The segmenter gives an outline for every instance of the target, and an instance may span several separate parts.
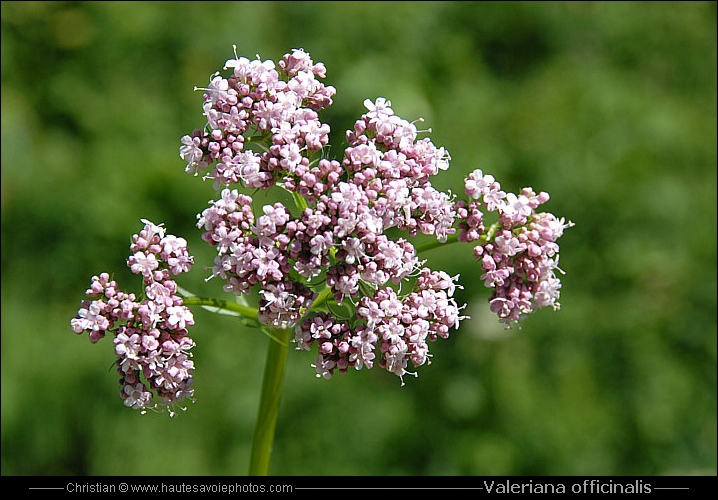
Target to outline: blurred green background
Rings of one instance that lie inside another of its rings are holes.
[[[363,111],[364,98],[387,97],[401,118],[424,118],[434,143],[452,153],[452,168],[435,178],[436,187],[460,191],[462,178],[476,167],[494,175],[508,192],[527,186],[552,194],[545,209],[577,223],[561,238],[562,310],[542,310],[524,321],[522,329],[504,330],[488,310],[487,295],[470,249],[459,246],[427,255],[431,267],[461,274],[469,319],[448,339],[431,345],[434,360],[401,388],[398,378],[379,369],[352,372],[329,381],[313,377],[312,354],[291,350],[271,469],[277,475],[716,475],[716,2],[497,2],[2,2],[2,475],[232,475],[246,473],[268,338],[241,327],[235,319],[195,309],[195,402],[179,418],[134,412],[121,405],[110,340],[92,345],[69,328],[93,274],[113,271],[122,289],[138,291],[140,284],[125,266],[130,238],[145,217],[186,238],[197,262],[191,274],[180,276],[178,284],[204,295],[222,297],[219,281],[204,282],[213,255],[195,226],[196,216],[215,195],[211,185],[184,173],[178,150],[181,136],[203,125],[201,88],[232,54],[276,60],[298,46],[328,67],[325,83],[338,88],[335,104],[320,116],[332,126],[335,145]]]

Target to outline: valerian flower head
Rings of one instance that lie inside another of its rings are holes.
[[[94,344],[108,333],[112,333],[121,388],[120,393],[126,406],[143,411],[165,405],[172,416],[180,401],[193,398],[192,378],[194,367],[190,352],[194,344],[187,329],[194,324],[194,317],[177,294],[177,286],[171,276],[190,271],[194,258],[188,254],[186,241],[173,235],[166,235],[163,227],[144,220],[144,229],[132,237],[131,254],[126,263],[133,273],[143,275],[144,291],[140,299],[119,289],[107,272],[94,277],[86,294],[88,298],[71,321],[72,330],[78,334],[87,333]]]
[[[266,329],[293,329],[297,350],[317,349],[313,366],[318,377],[378,366],[403,379],[431,361],[429,343],[449,336],[466,318],[455,294],[460,278],[429,268],[419,255],[417,237],[430,238],[429,246],[458,242],[471,244],[479,277],[490,291],[489,308],[509,326],[543,306],[559,309],[560,288],[557,240],[572,223],[539,209],[550,196],[527,187],[515,193],[505,191],[494,177],[477,168],[468,174],[459,196],[432,186],[434,176],[450,168],[451,156],[445,148],[436,146],[415,123],[399,116],[385,97],[364,100],[365,111],[345,133],[345,146],[338,159],[328,158],[330,126],[320,121],[319,112],[332,105],[336,89],[323,83],[327,69],[302,49],[294,49],[277,62],[237,56],[233,57],[209,79],[202,106],[206,126],[182,137],[179,152],[188,173],[212,180],[218,196],[196,217],[202,239],[217,251],[208,279],[220,279],[223,291],[257,300],[252,319]],[[143,410],[161,404],[172,405],[193,396],[191,348],[195,345],[186,332],[195,320],[180,298],[172,276],[189,271],[193,263],[185,239],[165,234],[165,227],[143,220],[144,228],[133,239],[127,264],[132,272],[142,276],[145,288],[140,298],[121,291],[106,273],[95,277],[71,326],[76,333],[87,332],[92,343],[112,332],[125,405]],[[271,203],[261,191],[279,194]]]

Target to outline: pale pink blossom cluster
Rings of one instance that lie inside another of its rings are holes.
[[[256,320],[266,328],[293,329],[297,350],[317,350],[313,365],[318,377],[331,378],[334,374],[378,366],[401,378],[430,361],[429,342],[447,337],[465,318],[455,296],[459,277],[427,268],[410,238],[429,235],[431,246],[456,241],[471,244],[481,267],[480,278],[492,291],[488,307],[508,326],[541,307],[559,308],[558,239],[572,223],[537,209],[550,197],[526,187],[517,194],[504,192],[494,177],[476,169],[465,178],[462,198],[434,188],[431,178],[449,167],[450,155],[443,147],[436,147],[414,124],[396,115],[387,99],[364,100],[366,111],[345,134],[346,145],[339,160],[327,158],[330,127],[319,120],[319,112],[332,104],[336,89],[322,84],[327,68],[296,48],[277,63],[235,56],[225,62],[226,78],[217,71],[204,91],[203,113],[207,126],[181,138],[180,156],[186,163],[186,172],[212,180],[219,197],[196,217],[203,239],[217,251],[209,278],[222,279],[223,290],[238,296],[256,294]],[[128,267],[143,278],[144,290],[140,298],[120,290],[107,272],[94,277],[71,327],[78,335],[87,332],[92,343],[112,332],[124,405],[144,411],[166,405],[171,415],[179,402],[193,397],[192,341],[187,329],[194,324],[193,315],[184,304],[172,276],[189,271],[193,264],[185,239],[165,234],[165,228],[144,220],[144,229],[133,237]],[[279,201],[261,206],[255,202],[257,190],[278,189]]]
[[[142,231],[132,236],[131,253],[127,264],[133,273],[143,275],[144,291],[141,298],[119,289],[107,272],[93,277],[87,296],[77,314],[71,321],[72,330],[78,334],[88,333],[91,342],[96,343],[109,331],[112,335],[117,357],[116,366],[120,375],[121,395],[126,406],[144,411],[166,405],[170,412],[180,402],[193,396],[192,379],[194,367],[190,352],[195,343],[188,335],[188,328],[194,324],[193,314],[183,303],[172,276],[189,271],[193,263],[193,257],[188,254],[186,240],[167,234],[162,226],[143,220],[145,225]]]
[[[211,172],[206,172],[205,176],[214,180],[215,188],[239,183],[252,188],[266,188],[279,181],[298,182],[306,176],[311,178],[308,154],[321,150],[329,141],[329,126],[319,122],[317,112],[332,103],[335,89],[322,83],[326,70],[322,63],[314,64],[308,54],[301,50],[295,50],[280,61],[278,70],[273,61],[250,60],[243,57],[227,60],[224,69],[232,69],[232,76],[224,78],[217,73],[213,76],[205,93],[204,112],[207,122],[205,130],[197,130],[183,137],[179,155],[187,162],[186,172],[197,174],[212,165]],[[262,146],[258,149],[253,146],[257,143]]]
[[[556,242],[566,228],[574,224],[547,212],[536,212],[538,207],[549,200],[549,193],[542,192],[537,194],[530,188],[523,188],[519,194],[502,192],[500,184],[493,177],[476,169],[465,180],[465,192],[471,201],[457,203],[460,232],[459,241],[476,242],[473,255],[481,261],[483,272],[480,278],[484,281],[485,286],[493,289],[489,303],[491,309],[503,323],[516,323],[523,316],[543,307],[549,306],[556,310],[560,308],[559,302],[561,283],[554,271],[558,269],[559,247]],[[484,227],[482,207],[489,212],[495,212],[499,218],[488,230]]]

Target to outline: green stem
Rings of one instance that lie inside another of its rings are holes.
[[[300,211],[301,212],[303,212],[307,207],[308,209],[308,204],[304,197],[300,194],[294,191],[291,191],[292,196],[294,200],[295,204]]]
[[[270,340],[267,355],[261,391],[257,421],[255,426],[249,470],[249,475],[260,476],[266,476],[268,472],[284,378],[291,328],[265,330]],[[257,321],[258,309],[240,304],[217,299],[192,296],[183,297],[183,305],[199,305],[214,310],[232,311],[248,320]]]
[[[452,235],[448,236],[447,241],[442,243],[435,239],[421,244],[416,245],[415,248],[417,255],[430,250],[446,245],[457,242],[458,241],[458,237],[457,233]]]
[[[212,298],[208,298],[191,296],[189,297],[183,297],[183,305],[197,305],[225,310],[235,312],[244,317],[251,320],[256,320],[258,316],[258,309],[240,304]]]
[[[496,222],[491,225],[486,233],[480,237],[479,242],[481,243],[492,242],[496,232],[501,225],[499,222]]]
[[[258,476],[264,476],[268,474],[269,464],[272,451],[278,411],[283,385],[290,334],[290,328],[274,330],[276,340],[270,339],[267,355],[257,420],[254,433],[249,470],[249,475]]]
[[[442,243],[437,240],[433,240],[414,246],[417,254],[437,248],[449,244],[458,242],[458,234],[455,233],[448,236],[447,241]],[[484,244],[493,240],[496,232],[501,225],[497,222],[490,225],[488,229],[476,242],[472,242],[474,245],[479,244]]]

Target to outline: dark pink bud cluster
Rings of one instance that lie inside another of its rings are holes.
[[[431,361],[427,342],[448,337],[450,328],[458,328],[459,323],[464,317],[453,296],[458,276],[453,278],[444,273],[422,268],[411,292],[401,296],[391,287],[379,288],[373,296],[363,295],[357,304],[354,319],[342,321],[329,312],[320,312],[303,320],[295,329],[298,349],[309,350],[316,344],[319,349],[314,364],[318,377],[331,378],[335,371],[346,372],[350,368],[361,369],[365,367],[372,368],[376,360],[381,367],[403,379],[404,374],[417,375],[408,370],[410,361],[415,369]]]
[[[194,258],[188,254],[186,240],[165,233],[164,228],[144,220],[145,226],[141,233],[133,235],[131,248],[132,254],[126,263],[132,272],[143,276],[144,295],[140,300],[132,293],[123,292],[106,272],[94,277],[78,314],[71,321],[72,328],[77,334],[88,333],[91,342],[95,343],[109,332],[113,334],[118,371],[122,388],[120,392],[126,406],[144,411],[165,404],[170,411],[175,404],[193,396],[192,375],[194,367],[190,351],[194,344],[186,329],[194,324],[193,316],[177,293],[177,285],[171,276],[190,271]],[[156,396],[158,402],[152,403]]]

